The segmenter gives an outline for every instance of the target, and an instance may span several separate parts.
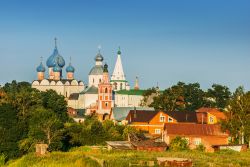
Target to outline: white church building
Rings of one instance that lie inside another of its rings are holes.
[[[103,72],[104,68],[103,61],[104,59],[99,50],[95,58],[95,63],[88,75],[88,85],[85,85],[83,81],[74,79],[75,69],[70,62],[66,69],[66,78],[63,78],[63,69],[65,65],[65,60],[59,53],[57,46],[56,39],[55,40],[55,47],[53,52],[51,56],[49,56],[46,63],[48,71],[47,78],[45,76],[46,69],[41,61],[40,65],[37,68],[37,80],[32,81],[32,87],[37,89],[41,91],[45,91],[50,89],[54,90],[59,94],[64,96],[68,104],[68,107],[77,110],[86,110],[93,107],[97,103],[99,95],[98,87],[103,81]],[[114,70],[112,74],[110,79],[110,83],[112,86],[113,93],[112,98],[114,102],[114,107],[139,107],[143,98],[144,90],[139,90],[138,78],[136,79],[136,83],[134,89],[130,89],[130,87],[125,75],[123,68],[120,47],[117,53],[117,58]]]

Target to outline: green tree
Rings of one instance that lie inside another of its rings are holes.
[[[61,148],[62,146],[61,144],[63,123],[59,118],[52,110],[43,108],[44,107],[40,107],[40,108],[35,109],[32,114],[32,116],[29,122],[29,130],[28,137],[29,139],[33,139],[33,144],[40,143],[47,143],[52,150],[57,150]]]
[[[228,87],[226,86],[221,85],[217,84],[214,84],[213,83],[212,88],[208,89],[208,90],[205,97],[206,97],[207,100],[205,105],[208,107],[214,107],[218,108],[222,110],[224,110],[226,106],[227,106],[231,96],[231,93]]]
[[[221,123],[225,130],[226,129],[230,131],[230,133],[233,138],[233,142],[236,142],[240,144],[243,144],[247,142],[250,144],[250,92],[244,92],[244,91],[243,87],[238,87],[232,97],[226,110],[226,113],[229,119]]]
[[[53,110],[59,117],[63,122],[65,122],[69,121],[69,118],[67,114],[67,102],[65,100],[64,96],[60,95],[59,95],[53,90],[49,90],[45,92],[41,92],[42,100],[42,105],[44,108]]]
[[[17,111],[9,104],[4,104],[0,105],[0,137],[1,135],[0,142],[0,154],[2,153],[6,155],[9,158],[13,158],[21,154],[18,148],[18,141],[20,140],[21,136],[21,130],[19,126],[17,115]]]
[[[199,84],[197,83],[186,84],[182,82],[178,82],[177,84],[167,89],[162,93],[155,97],[153,102],[150,106],[155,108],[156,109],[161,109],[169,111],[180,110],[186,110],[193,111],[203,106],[204,102],[204,91],[201,89]]]

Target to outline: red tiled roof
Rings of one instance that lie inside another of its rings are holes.
[[[218,125],[199,124],[194,124],[180,123],[176,124],[166,123],[165,125],[165,129],[167,134],[178,135],[189,135],[206,136],[226,136],[229,135],[221,131],[221,127]]]
[[[128,121],[133,122],[148,122],[158,113],[157,111],[153,111],[139,110],[131,110],[128,115],[127,118]]]
[[[222,119],[222,120],[226,119],[226,117],[224,113],[220,111],[216,108],[209,108],[203,107],[199,109],[195,112],[202,113],[209,113],[217,117],[217,119]]]

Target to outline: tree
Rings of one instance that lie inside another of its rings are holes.
[[[221,85],[217,84],[213,84],[212,87],[213,88],[208,89],[207,93],[206,94],[206,99],[208,99],[206,105],[208,107],[214,107],[218,108],[222,110],[224,110],[226,106],[227,106],[231,96],[231,93],[228,87],[226,86]]]
[[[10,104],[4,104],[0,105],[0,137],[1,135],[0,142],[0,156],[2,153],[8,157],[6,158],[13,158],[21,154],[18,148],[18,143],[16,143],[20,140],[21,136],[21,130],[18,123],[17,112]]]
[[[67,102],[65,100],[64,96],[56,94],[58,93],[52,90],[49,90],[45,92],[41,92],[42,104],[42,105],[44,108],[53,110],[59,117],[61,121],[65,122],[69,121],[69,118],[67,114]]]
[[[155,97],[153,102],[150,106],[155,108],[156,109],[161,109],[169,111],[180,110],[186,110],[193,111],[203,106],[204,102],[204,93],[199,84],[197,83],[186,84],[182,82],[178,82],[177,85],[175,85],[167,89],[161,94]]]
[[[226,113],[229,119],[221,123],[225,130],[226,129],[229,130],[234,141],[232,142],[236,142],[240,144],[244,144],[246,140],[247,141],[248,141],[250,145],[250,92],[244,92],[243,86],[236,89],[236,90],[232,97],[226,110]]]
[[[63,123],[59,118],[52,110],[43,108],[44,107],[40,107],[40,108],[35,109],[32,114],[32,116],[29,122],[29,132],[28,137],[33,139],[34,143],[47,143],[51,149],[56,150],[60,148],[61,146],[62,133]]]

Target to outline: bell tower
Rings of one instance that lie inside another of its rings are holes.
[[[108,69],[108,65],[106,64],[104,65],[103,74],[103,78],[102,82],[98,85],[98,109],[97,113],[102,115],[109,114],[110,114],[111,108],[113,107],[112,90],[112,84],[110,83]]]

